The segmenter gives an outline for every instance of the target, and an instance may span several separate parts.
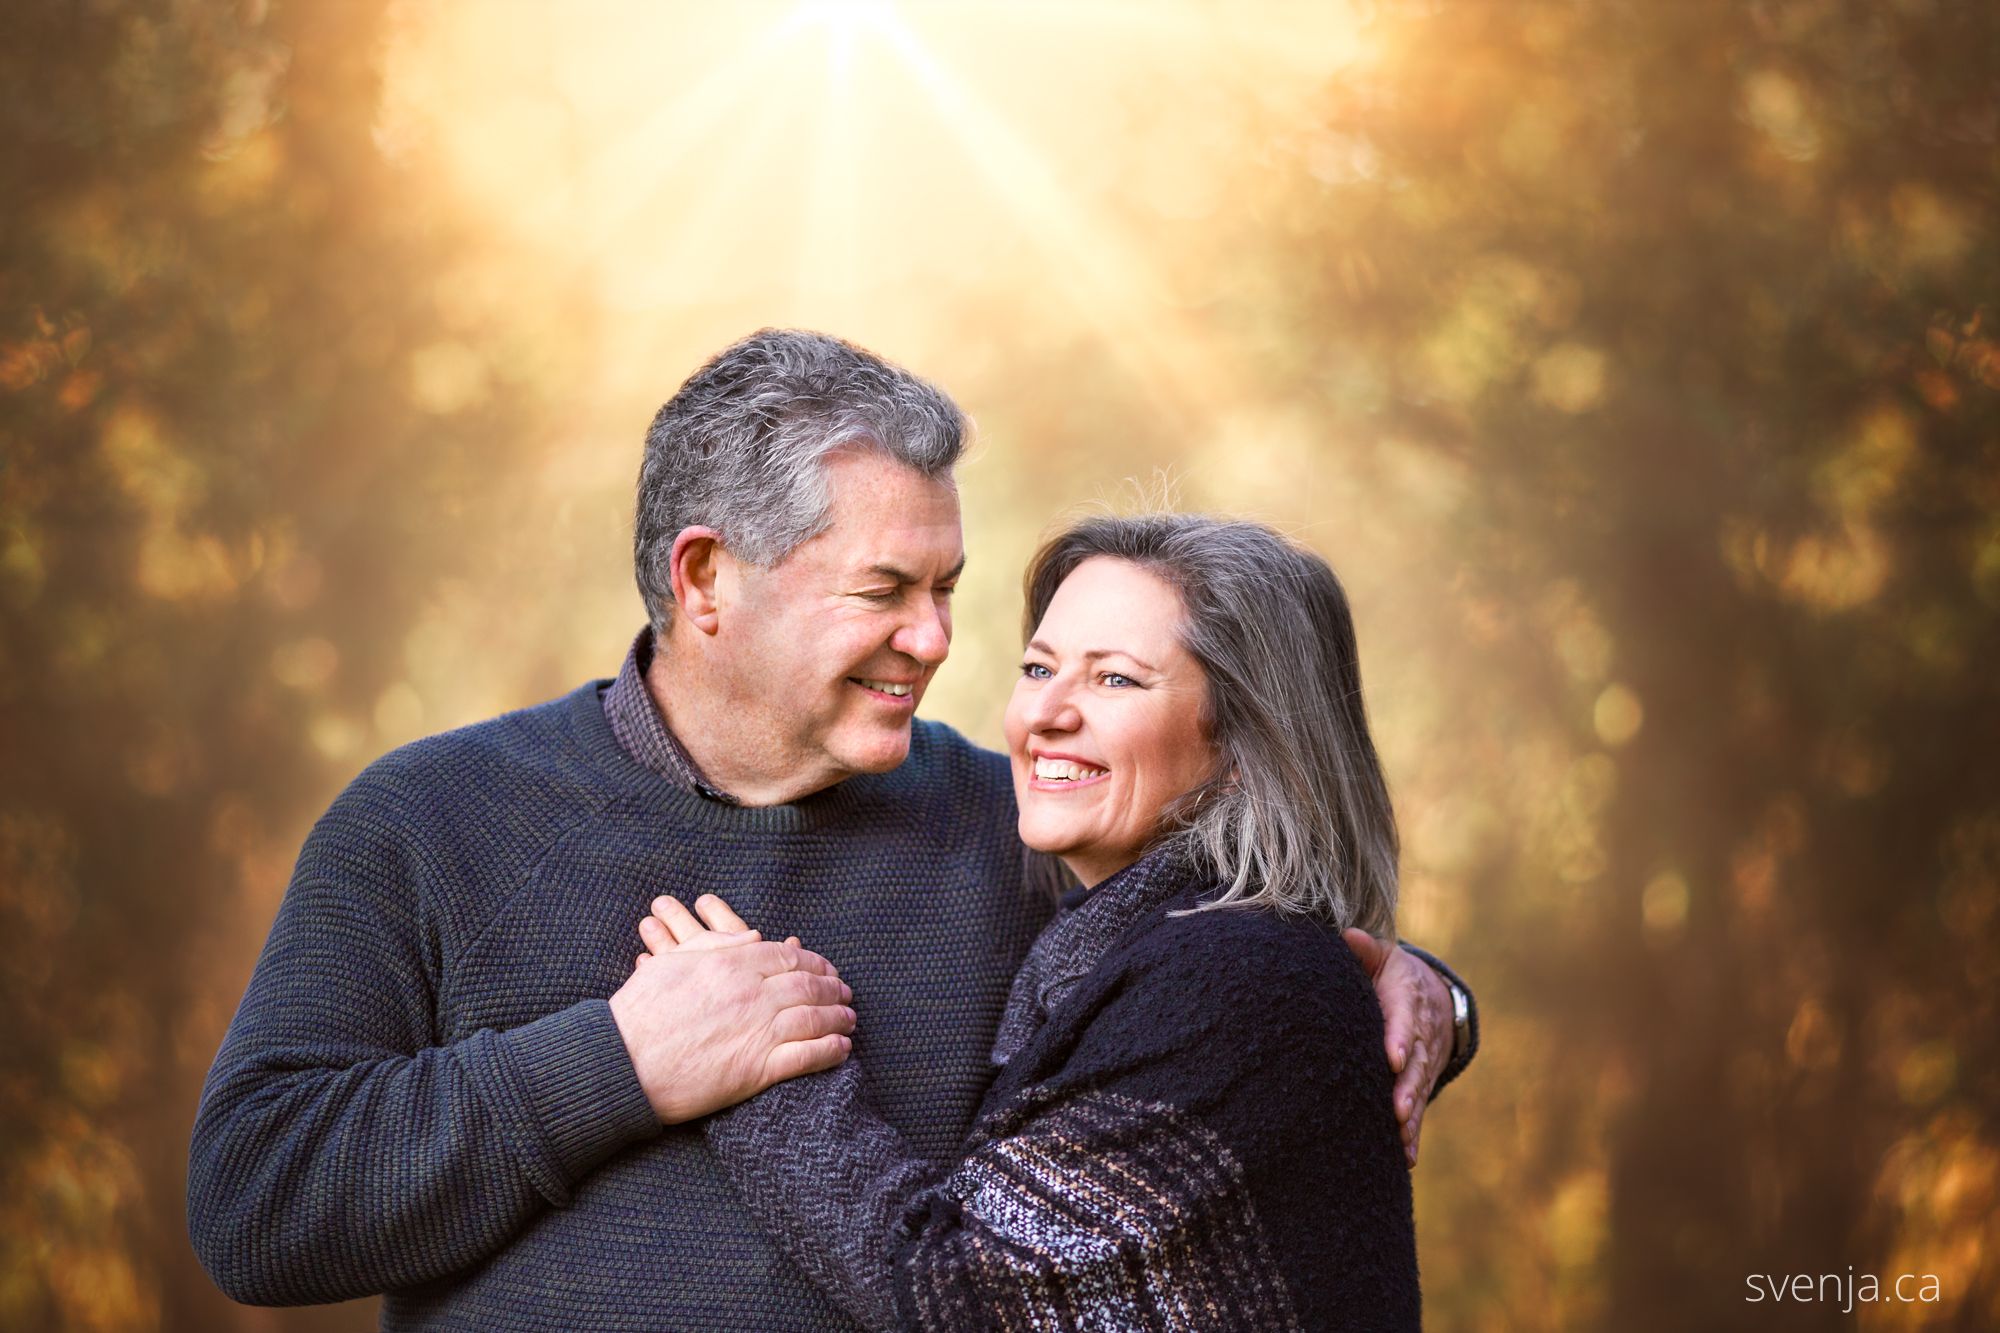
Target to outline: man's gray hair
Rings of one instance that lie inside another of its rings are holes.
[[[1048,541],[1032,560],[1025,578],[1025,637],[1031,637],[1060,585],[1083,562],[1098,555],[1129,561],[1171,585],[1183,606],[1179,640],[1207,675],[1203,728],[1217,755],[1210,778],[1167,810],[1156,846],[1175,841],[1222,879],[1225,891],[1202,907],[1264,907],[1394,937],[1399,845],[1393,810],[1364,711],[1352,617],[1342,586],[1325,560],[1263,525],[1196,515],[1092,516]]]
[[[852,344],[827,335],[801,330],[764,329],[724,349],[685,382],[649,427],[638,486],[634,547],[636,579],[656,634],[665,632],[672,616],[671,553],[678,534],[691,525],[713,528],[733,556],[769,568],[828,527],[830,500],[823,464],[838,449],[872,449],[946,485],[964,449],[966,419],[951,398],[934,385]]]

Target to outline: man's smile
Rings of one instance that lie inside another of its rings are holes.
[[[898,707],[914,707],[916,682],[906,681],[893,681],[875,678],[849,677],[848,682],[860,688],[863,692],[888,705]]]

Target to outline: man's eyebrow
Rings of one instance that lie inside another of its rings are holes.
[[[862,571],[864,575],[890,579],[900,584],[916,583],[921,581],[918,576],[898,566],[879,561]],[[966,557],[961,556],[956,564],[939,578],[938,582],[949,582],[956,579],[961,575],[966,563]]]
[[[1120,649],[1091,649],[1082,654],[1085,661],[1093,662],[1108,656],[1123,656],[1146,671],[1159,672],[1159,668],[1128,650]],[[1027,649],[1037,651],[1050,656],[1056,655],[1053,649],[1042,640],[1035,639],[1026,644]]]

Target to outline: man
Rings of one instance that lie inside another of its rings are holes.
[[[691,378],[652,423],[640,479],[635,566],[650,618],[616,681],[393,752],[359,776],[314,829],[204,1092],[190,1162],[190,1231],[210,1275],[237,1300],[300,1304],[385,1291],[384,1328],[851,1328],[756,1228],[691,1122],[783,1078],[840,1062],[851,1030],[881,1113],[922,1152],[946,1154],[965,1130],[990,1074],[989,1053],[1011,977],[1050,906],[1025,888],[1007,762],[912,714],[950,645],[950,595],[964,561],[952,470],[962,450],[963,418],[944,393],[865,352],[823,335],[768,330],[727,349]],[[1442,980],[1400,950],[1367,953],[1390,1016],[1390,1050],[1408,1045],[1398,1105],[1410,1140],[1433,1082],[1468,1059]],[[636,923],[663,892],[689,902],[712,890],[765,929],[799,936],[838,962],[777,942],[633,961]]]

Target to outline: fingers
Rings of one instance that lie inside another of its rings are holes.
[[[838,973],[830,961],[823,956],[799,944],[796,937],[790,937],[780,948],[786,950],[785,958],[792,969],[828,976],[837,977]]]
[[[766,1059],[765,1070],[768,1084],[835,1067],[844,1061],[851,1048],[851,1039],[845,1035],[831,1034],[808,1041],[791,1042],[775,1047]]]
[[[1397,1071],[1396,1108],[1413,1161],[1418,1127],[1426,1104],[1447,1063],[1453,1040],[1449,998],[1442,980],[1428,964],[1399,947],[1377,981],[1377,992],[1386,1016],[1385,1043],[1390,1052],[1391,1067]],[[1406,1050],[1407,1060],[1398,1058]]]
[[[768,977],[765,983],[771,1003],[780,1008],[798,1005],[843,1005],[852,999],[852,990],[837,978],[808,972],[789,972]]]
[[[730,947],[759,941],[761,937],[757,931],[737,932],[704,931],[683,943],[677,943],[667,926],[657,916],[648,916],[639,922],[638,931],[651,956],[661,956],[676,952],[693,952]]]
[[[1397,1118],[1404,1128],[1406,1142],[1409,1123],[1428,1094],[1428,1059],[1426,1045],[1420,1039],[1416,1044],[1412,1058],[1394,1085],[1393,1102]]]
[[[751,928],[719,897],[713,894],[705,894],[696,899],[695,912],[711,929],[722,931],[746,931]]]
[[[856,1017],[852,1008],[836,1005],[813,1006],[799,1005],[782,1010],[773,1021],[771,1031],[776,1042],[781,1043],[811,1040],[834,1033],[846,1035],[854,1032]]]
[[[745,944],[761,942],[760,932],[754,931],[732,932],[708,931],[684,944],[676,946],[675,952],[689,953],[730,948]]]
[[[760,933],[748,927],[721,898],[707,893],[696,900],[700,919],[676,898],[664,894],[652,900],[652,915],[640,923],[640,933],[650,952],[658,956],[677,948],[718,948],[762,940]],[[836,978],[839,972],[827,958],[802,946],[795,935],[780,944],[774,943],[762,948],[756,957],[757,966],[768,976],[788,971],[803,971]]]
[[[838,972],[830,960],[812,950],[803,948],[794,941],[788,945],[798,954],[798,967],[802,970],[814,972],[838,979]]]
[[[1422,1090],[1427,1099],[1449,1062],[1454,1045],[1453,1008],[1449,992],[1442,978],[1427,964],[1412,956],[1410,962],[1417,977],[1418,1003],[1417,1023],[1429,1058],[1428,1076]]]
[[[707,929],[679,900],[669,895],[661,895],[652,901],[652,910],[654,917],[661,921],[676,943],[686,943],[706,933]]]
[[[1418,1139],[1432,1084],[1441,1062],[1433,1056],[1430,1044],[1418,1038],[1408,1068],[1398,1077],[1393,1094],[1393,1103],[1399,1122],[1407,1160],[1412,1168],[1416,1164]]]
[[[640,921],[638,929],[642,940],[648,951],[648,956],[658,956],[672,951],[676,943],[665,925],[655,916],[647,916]]]
[[[1378,987],[1378,994],[1385,1016],[1384,1044],[1392,1071],[1404,1076],[1410,1068],[1409,1056],[1416,1029],[1413,1004],[1409,992],[1401,988],[1392,987],[1385,991]]]
[[[1377,939],[1361,928],[1348,928],[1342,932],[1343,939],[1372,979],[1379,979],[1383,969],[1397,946]]]
[[[784,943],[773,942],[759,947],[756,960],[767,976],[795,970],[837,978],[837,972],[829,961],[819,954],[788,941]]]
[[[1438,1036],[1430,993],[1424,982],[1435,979],[1431,969],[1399,946],[1384,945],[1388,955],[1374,979],[1377,997],[1385,1016],[1385,1047],[1392,1070],[1401,1075],[1408,1070],[1414,1041],[1427,1040],[1435,1049]]]

